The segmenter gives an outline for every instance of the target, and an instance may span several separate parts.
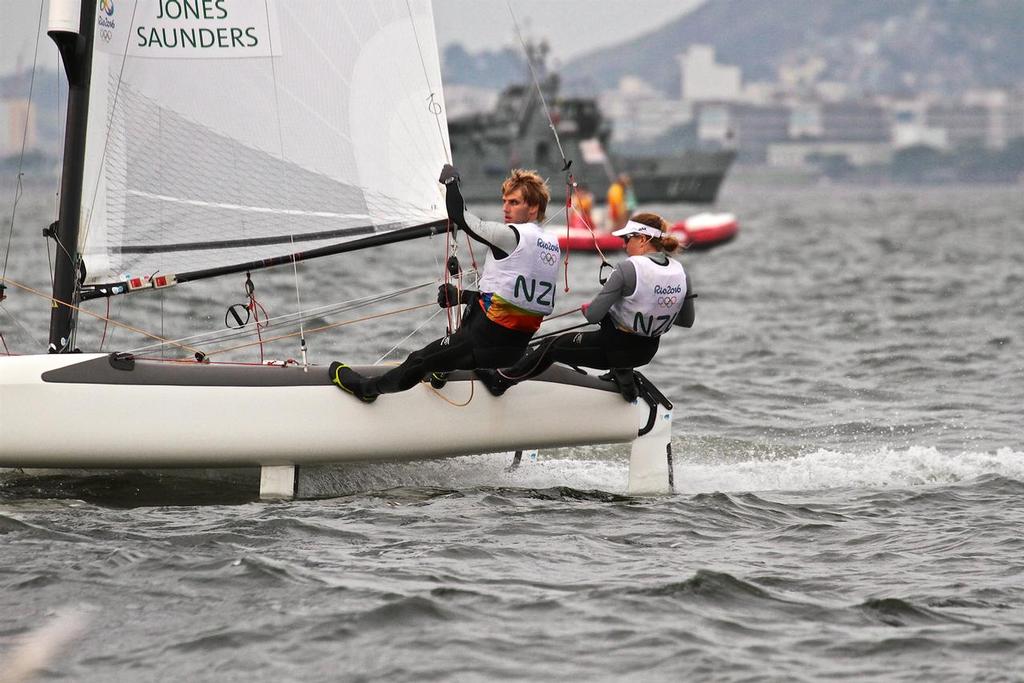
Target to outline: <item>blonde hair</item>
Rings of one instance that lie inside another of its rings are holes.
[[[669,232],[669,224],[660,216],[653,213],[639,213],[631,217],[630,220],[652,227],[661,231],[663,235],[659,238],[651,238],[650,242],[658,249],[667,253],[672,253],[679,249],[680,243],[678,239]]]
[[[536,171],[519,169],[513,169],[507,179],[503,182],[502,189],[503,196],[518,190],[522,191],[523,198],[528,206],[538,206],[538,214],[537,219],[538,223],[545,220],[545,213],[550,197],[550,193],[546,183]]]

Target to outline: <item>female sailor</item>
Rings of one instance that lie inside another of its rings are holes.
[[[477,374],[494,396],[499,395],[518,382],[540,374],[556,361],[570,365],[610,370],[624,397],[631,402],[638,396],[632,369],[649,363],[657,352],[661,336],[674,326],[692,327],[695,316],[690,284],[681,264],[668,256],[679,248],[679,240],[667,233],[667,223],[657,214],[643,213],[635,216],[613,234],[622,238],[629,258],[617,265],[602,289],[590,303],[582,305],[582,311],[588,322],[601,324],[599,330],[590,332],[569,332],[544,340],[513,366],[499,371],[478,370]]]

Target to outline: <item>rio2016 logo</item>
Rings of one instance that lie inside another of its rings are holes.
[[[115,23],[112,18],[114,13],[114,7],[113,0],[101,0],[99,7],[100,10],[97,22],[99,38],[105,43],[109,44],[112,40]]]

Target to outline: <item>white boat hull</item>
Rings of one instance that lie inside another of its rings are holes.
[[[329,384],[325,368],[229,367],[139,360],[127,370],[112,369],[105,354],[21,356],[0,358],[0,466],[31,468],[122,468],[263,466],[326,463],[418,460],[512,450],[633,441],[651,415],[645,401],[630,405],[591,376],[581,385],[555,379],[525,382],[499,398],[492,397],[479,382],[456,378],[438,392],[425,383],[403,393],[382,396],[373,404],[362,403]],[[571,382],[577,373],[561,369]]]

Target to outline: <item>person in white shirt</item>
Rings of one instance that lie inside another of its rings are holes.
[[[451,221],[488,249],[479,284],[480,291],[463,290],[460,294],[452,284],[440,285],[437,303],[444,308],[466,303],[467,309],[459,329],[410,354],[404,362],[379,377],[366,377],[339,362],[332,363],[328,371],[333,384],[364,402],[373,402],[381,394],[405,391],[429,376],[443,382],[444,372],[503,367],[513,364],[522,356],[544,317],[553,311],[560,255],[557,240],[544,233],[538,225],[543,221],[550,195],[546,182],[534,171],[514,170],[502,185],[504,223],[486,222],[466,211],[458,183],[459,175],[455,167],[445,164],[439,179],[446,187],[446,207]]]

